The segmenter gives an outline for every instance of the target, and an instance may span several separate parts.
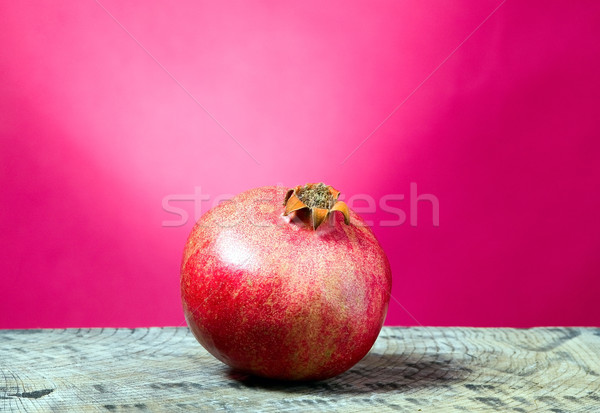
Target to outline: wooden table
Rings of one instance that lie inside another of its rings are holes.
[[[375,412],[395,411],[404,412],[600,412],[600,328],[479,329],[475,328],[412,328],[385,328],[370,353],[351,370],[333,379],[312,383],[281,383],[240,375],[210,356],[195,340],[187,328],[28,330],[0,330],[0,411],[44,412],[48,411],[107,412],[179,411],[274,412],[298,411]]]

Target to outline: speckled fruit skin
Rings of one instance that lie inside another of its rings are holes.
[[[350,225],[345,225],[339,212],[315,231],[301,221],[283,216],[283,201],[288,188],[280,187],[261,187],[242,193],[206,213],[195,225],[186,243],[181,270],[181,295],[186,320],[195,337],[215,357],[237,370],[264,377],[287,380],[318,380],[335,376],[349,369],[366,355],[376,340],[386,316],[391,288],[391,270],[386,256],[372,231],[356,213],[350,210]]]

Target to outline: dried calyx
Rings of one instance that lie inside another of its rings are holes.
[[[338,201],[340,192],[329,186],[321,183],[315,184],[307,184],[303,186],[298,186],[288,191],[284,200],[285,210],[284,215],[288,215],[294,211],[298,217],[300,212],[308,212],[305,216],[310,223],[315,231],[329,215],[336,211],[341,212],[344,217],[345,224],[349,224],[349,211],[347,205],[342,201]]]

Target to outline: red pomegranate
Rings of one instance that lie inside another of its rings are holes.
[[[338,200],[339,192],[323,184],[307,184],[290,190],[280,187],[261,187],[244,192],[207,212],[195,225],[185,247],[181,272],[181,293],[186,320],[196,339],[216,358],[240,371],[269,378],[291,380],[317,380],[332,377],[349,369],[367,354],[378,336],[386,315],[391,289],[391,272],[387,258],[372,231],[359,216]]]

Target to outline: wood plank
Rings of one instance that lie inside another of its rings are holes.
[[[384,328],[372,351],[356,366],[342,375],[326,381],[313,383],[290,383],[272,382],[237,374],[208,354],[195,340],[187,328],[28,330],[0,330],[0,411],[35,412],[63,411],[94,412],[190,411],[261,412],[321,411],[346,412],[351,411],[446,412],[581,412],[600,411],[600,328],[485,329],[469,328],[412,328]]]

